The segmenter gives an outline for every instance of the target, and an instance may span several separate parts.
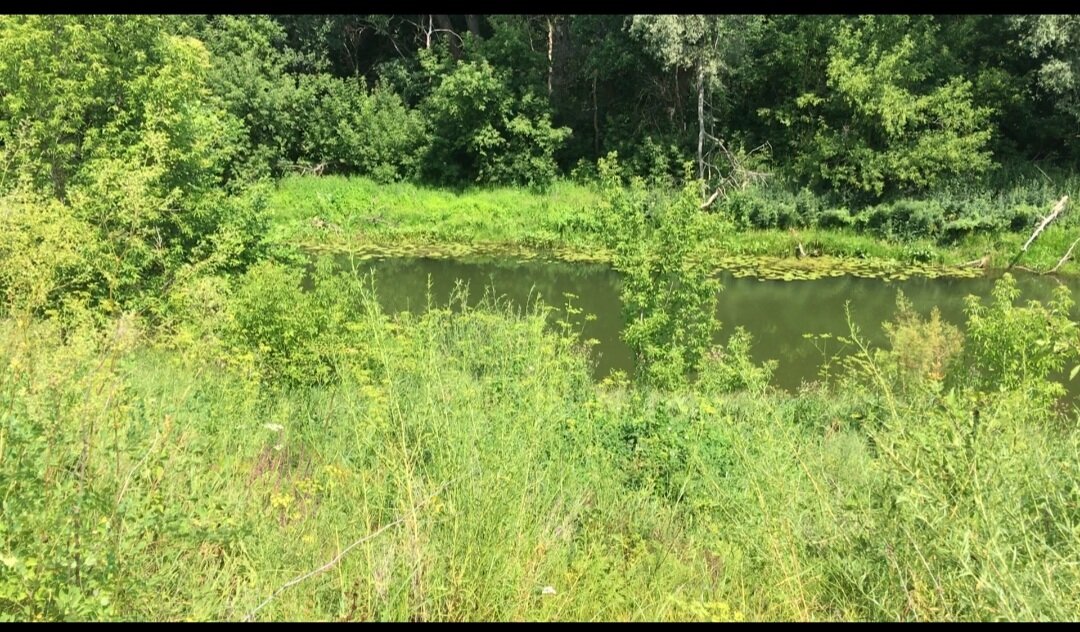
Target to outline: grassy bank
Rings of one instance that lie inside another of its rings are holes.
[[[273,239],[315,248],[339,250],[373,247],[462,255],[470,252],[550,254],[569,260],[607,260],[597,210],[603,199],[592,187],[563,182],[556,183],[546,194],[513,187],[459,191],[427,188],[405,183],[383,185],[364,178],[322,177],[289,177],[278,182],[270,200]],[[955,266],[988,257],[990,267],[1007,267],[1031,233],[1039,206],[1030,200],[1048,198],[1041,212],[1047,213],[1054,200],[1047,189],[1021,195],[1004,193],[984,205],[992,208],[986,213],[1009,218],[1017,228],[971,230],[947,239],[912,234],[885,236],[893,227],[880,209],[869,209],[831,227],[787,228],[754,228],[761,211],[746,211],[742,198],[730,202],[736,209],[718,205],[710,216],[715,223],[713,247],[718,264],[729,265],[733,257],[764,257],[789,259],[794,267],[815,268],[819,257]],[[1038,238],[1016,265],[1040,271],[1052,269],[1080,233],[1075,211],[1069,211]],[[796,205],[792,200],[760,198],[753,203],[760,207]],[[1071,259],[1058,270],[1066,274],[1080,273],[1080,265]],[[835,217],[839,209],[817,210],[814,217]],[[799,244],[809,257],[795,259]],[[912,225],[911,214],[904,210],[905,225]],[[945,233],[953,229],[930,226]]]
[[[520,313],[489,304],[456,312],[435,306],[422,316],[384,316],[360,282],[324,278],[305,295],[281,269],[260,265],[224,303],[198,302],[202,317],[177,328],[171,337],[147,336],[137,320],[123,318],[102,331],[40,320],[3,320],[0,353],[0,488],[4,489],[0,538],[0,617],[7,619],[629,620],[714,619],[1072,619],[1080,609],[1077,491],[1080,433],[1046,398],[1041,356],[1006,374],[1007,383],[955,381],[941,372],[959,348],[954,331],[909,317],[897,322],[892,348],[864,354],[834,383],[790,395],[770,391],[745,359],[719,365],[695,384],[664,393],[617,380],[595,385],[574,338],[549,331],[540,312]],[[1010,325],[991,341],[998,350],[1047,334],[1021,312],[1007,312]]]

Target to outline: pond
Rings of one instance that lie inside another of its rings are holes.
[[[773,377],[774,386],[794,390],[805,380],[816,380],[826,354],[833,355],[839,348],[837,341],[807,339],[804,334],[846,335],[845,303],[849,302],[852,319],[866,339],[877,346],[887,342],[881,325],[895,315],[897,292],[902,290],[919,313],[927,316],[933,307],[938,307],[944,320],[962,327],[964,297],[971,294],[987,298],[1000,272],[976,278],[918,277],[894,281],[848,276],[796,281],[770,280],[719,273],[722,286],[716,315],[722,324],[717,340],[724,343],[736,327],[741,326],[753,335],[752,357],[758,362],[774,358],[779,363]],[[538,297],[546,304],[560,309],[569,301],[583,312],[573,318],[584,338],[599,341],[592,348],[595,377],[602,378],[615,370],[633,371],[632,353],[620,337],[623,320],[619,298],[620,275],[606,265],[537,260],[414,258],[372,258],[360,260],[343,253],[335,258],[338,266],[363,273],[374,272],[378,300],[387,312],[421,311],[426,307],[429,285],[433,304],[446,306],[457,283],[468,287],[468,304],[476,304],[488,292],[521,309]],[[1023,299],[1049,300],[1054,287],[1064,282],[1080,298],[1080,279],[1066,279],[1015,272]],[[1080,310],[1074,306],[1072,318],[1080,317]],[[586,320],[584,314],[593,314],[596,319]]]

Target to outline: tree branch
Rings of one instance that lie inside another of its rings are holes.
[[[1019,260],[1031,244],[1051,222],[1055,220],[1066,208],[1069,200],[1069,196],[1065,194],[1057,203],[1052,210],[1039,224],[1017,254],[1014,256],[1006,270],[1011,269]]]
[[[1066,252],[1052,269],[1049,270],[1048,273],[1053,273],[1057,271],[1070,257],[1077,243],[1080,243],[1080,238],[1077,238],[1070,246]]]
[[[1046,227],[1062,213],[1066,207],[1070,197],[1066,195],[1061,198],[1055,206],[1050,214],[1045,217],[1022,247],[1022,251],[1026,251],[1030,245]]]

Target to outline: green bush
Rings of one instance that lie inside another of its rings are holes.
[[[696,472],[707,471],[710,476],[723,477],[731,465],[730,438],[725,436],[727,429],[711,421],[709,411],[716,412],[708,400],[681,396],[663,397],[645,392],[636,392],[619,407],[605,411],[619,421],[602,440],[614,458],[624,486],[631,490],[646,490],[669,502],[677,503],[688,500],[695,504],[706,502],[700,496],[704,486],[694,478]]]
[[[707,354],[702,363],[700,373],[695,385],[706,393],[728,393],[741,391],[762,392],[767,388],[777,364],[775,360],[769,361],[761,365],[754,364],[750,357],[751,336],[744,328],[740,327],[735,329],[728,341],[726,347],[716,346]]]
[[[229,304],[230,323],[225,336],[238,353],[252,353],[261,377],[269,383],[308,385],[333,383],[341,379],[342,358],[347,355],[364,356],[364,331],[356,328],[354,313],[370,309],[369,289],[357,278],[333,273],[330,259],[320,259],[310,279],[311,290],[304,291],[302,272],[277,263],[263,262],[253,267],[241,278],[239,286]]]
[[[73,216],[68,208],[58,201],[22,195],[0,197],[0,286],[6,310],[20,309],[38,312],[56,304],[63,299],[96,294],[101,280],[95,269],[99,263],[98,254],[101,246],[91,225]]]
[[[974,104],[971,81],[959,76],[940,77],[929,83],[923,61],[934,54],[932,35],[936,26],[920,18],[893,16],[861,16],[836,28],[828,53],[826,90],[805,93],[795,97],[796,118],[806,133],[798,139],[799,151],[793,169],[803,180],[818,184],[849,198],[878,199],[888,193],[920,193],[952,178],[971,178],[987,170],[992,163],[986,146],[991,137],[989,122],[992,109]]]
[[[700,209],[700,184],[687,177],[687,183],[677,197],[666,201],[650,197],[641,178],[635,178],[629,187],[624,187],[617,170],[617,156],[612,155],[599,166],[605,182],[604,222],[607,228],[608,247],[614,252],[616,268],[623,274],[622,298],[625,324],[622,335],[635,354],[639,376],[649,383],[669,388],[684,382],[690,372],[696,371],[711,342],[711,337],[716,326],[715,313],[719,283],[713,276],[705,254],[710,228],[716,227]]]
[[[324,74],[300,76],[294,101],[291,105],[292,117],[302,123],[296,157],[311,164],[324,163],[330,172],[363,174],[381,182],[395,181],[411,177],[415,174],[427,143],[427,131],[417,112],[406,108],[399,97],[388,90],[377,88],[369,93],[362,79],[341,79]]]
[[[1054,374],[1080,359],[1080,329],[1070,316],[1073,299],[1067,286],[1061,285],[1055,288],[1053,299],[1047,305],[1033,300],[1023,307],[1014,305],[1020,294],[1015,279],[1007,273],[994,285],[991,304],[987,307],[976,297],[968,297],[965,306],[967,317],[966,351],[968,355],[965,364],[972,369],[972,385],[983,391],[1011,390],[1024,393],[1031,398],[1035,408],[1064,394],[1062,383],[1053,380]]]
[[[282,165],[296,150],[298,121],[292,117],[297,97],[296,78],[287,72],[296,55],[285,47],[286,34],[283,28],[269,16],[239,16],[217,15],[206,22],[200,35],[212,54],[212,66],[208,81],[215,97],[230,116],[231,145],[235,149],[225,174],[229,181],[245,182],[280,173]]]
[[[77,283],[94,294],[93,299],[109,307],[154,300],[149,293],[168,284],[181,267],[212,256],[215,244],[229,243],[232,264],[244,260],[243,248],[258,240],[258,235],[240,235],[229,226],[248,233],[257,227],[257,204],[232,217],[243,205],[230,201],[222,188],[224,168],[234,152],[229,119],[209,92],[210,54],[200,40],[172,33],[185,30],[178,18],[151,16],[13,16],[0,22],[0,58],[23,60],[17,68],[0,62],[0,139],[6,163],[21,176],[2,185],[38,197],[47,195],[63,202],[65,207],[50,206],[44,217],[54,226],[67,226],[85,240],[90,272],[80,275],[97,279],[92,289],[82,280]]]
[[[553,180],[557,172],[554,154],[571,132],[568,128],[554,127],[546,101],[529,91],[519,94],[512,93],[505,77],[485,60],[458,63],[442,69],[445,73],[421,106],[430,132],[430,147],[422,162],[424,176],[435,182],[450,184],[469,182],[493,184],[515,184],[544,187]],[[430,73],[436,73],[440,67],[431,56],[422,60]]]

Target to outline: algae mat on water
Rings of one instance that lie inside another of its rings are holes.
[[[973,278],[984,275],[984,269],[974,267],[946,266],[929,263],[907,263],[898,261],[832,257],[783,258],[778,257],[740,255],[736,256],[721,256],[714,259],[718,271],[727,271],[738,277],[755,277],[764,280],[811,280],[849,275],[864,278],[877,278],[888,281],[900,281],[915,277],[938,278],[942,277]],[[303,248],[311,252],[346,253],[353,255],[358,261],[386,258],[417,258],[465,260],[499,258],[515,260],[548,260],[575,263],[612,263],[610,254],[601,250],[588,251],[566,248],[539,249],[495,243],[445,244],[402,243],[393,245],[367,244],[355,244],[347,248],[327,246],[323,244],[303,244]]]
[[[799,280],[811,280],[849,275],[864,278],[876,278],[888,281],[896,280],[900,281],[915,277],[938,278],[942,277],[973,278],[984,275],[984,269],[972,267],[949,266],[927,263],[907,263],[891,260],[878,260],[834,257],[788,258],[753,256],[719,257],[717,261],[719,269],[728,271],[737,277],[755,277],[763,279],[788,281]]]

